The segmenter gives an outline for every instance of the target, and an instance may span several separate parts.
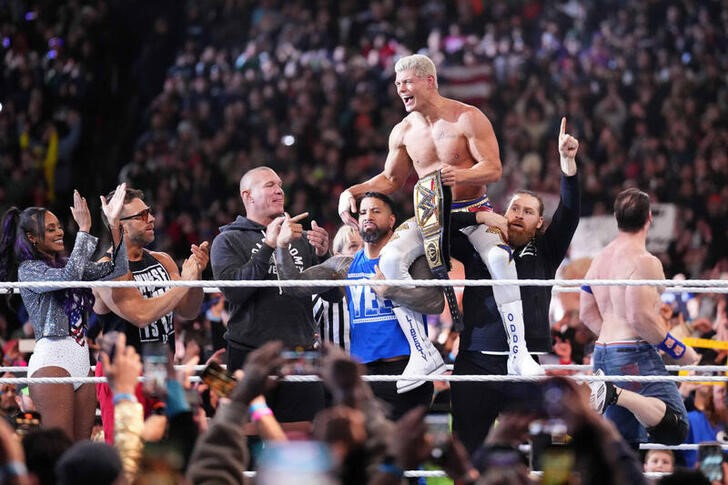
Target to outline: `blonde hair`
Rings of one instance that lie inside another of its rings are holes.
[[[358,231],[354,228],[345,224],[344,226],[340,227],[337,232],[333,239],[332,246],[332,251],[334,255],[340,255],[344,250],[347,243],[351,240],[353,236],[359,236]]]
[[[395,72],[399,73],[404,71],[411,70],[419,77],[433,76],[436,89],[438,86],[437,73],[435,65],[429,57],[419,54],[414,54],[403,57],[398,60],[395,65]]]

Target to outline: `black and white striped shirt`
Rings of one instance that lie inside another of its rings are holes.
[[[318,333],[322,342],[330,342],[338,346],[347,352],[350,352],[350,324],[346,296],[340,302],[329,302],[325,300],[318,295],[313,295],[313,311]]]

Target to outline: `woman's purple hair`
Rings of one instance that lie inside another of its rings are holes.
[[[25,260],[36,259],[41,259],[40,254],[28,238],[26,234],[30,233],[38,237],[43,235],[44,222],[47,209],[39,207],[30,207],[22,211],[16,207],[10,207],[2,217],[2,234],[0,238],[0,277],[3,281],[16,280],[18,265]]]

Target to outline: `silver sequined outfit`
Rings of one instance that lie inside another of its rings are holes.
[[[124,242],[115,250],[112,261],[102,262],[90,261],[99,239],[84,232],[78,232],[74,247],[64,267],[58,268],[51,267],[44,260],[25,260],[18,267],[18,278],[20,282],[41,281],[78,281],[109,280],[117,278],[128,272],[128,261]],[[34,330],[36,341],[46,337],[69,337],[69,318],[60,302],[53,294],[58,288],[40,287],[22,288],[20,292]]]

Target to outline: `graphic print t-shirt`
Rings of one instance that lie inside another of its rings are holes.
[[[371,286],[350,286],[346,289],[351,329],[351,355],[364,363],[404,355],[409,355],[410,351],[408,343],[399,325],[393,310],[393,303],[388,299],[379,299]],[[379,258],[369,260],[362,249],[355,254],[348,273],[348,279],[352,280],[361,279],[370,279],[375,273],[374,266],[378,264]]]
[[[171,312],[141,329],[112,313],[101,315],[100,319],[104,322],[104,332],[118,331],[125,332],[127,339],[127,345],[133,345],[138,353],[142,356],[142,345],[150,343],[167,343],[171,351],[175,351],[173,312]],[[164,281],[171,281],[170,277],[164,266],[145,249],[141,261],[129,261],[129,267],[135,281],[145,282]],[[146,298],[151,298],[166,293],[170,288],[151,285],[139,287],[139,291]]]

